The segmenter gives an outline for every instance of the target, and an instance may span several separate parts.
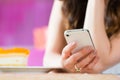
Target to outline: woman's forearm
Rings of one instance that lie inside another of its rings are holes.
[[[65,46],[64,42],[65,44],[63,33],[65,28],[64,27],[64,23],[63,25],[64,21],[64,17],[63,17],[61,9],[62,9],[62,1],[58,0],[54,0],[54,2],[50,18],[48,27],[47,36],[46,49],[44,57],[44,61],[43,62],[44,66],[60,67],[61,65],[60,56],[61,58],[60,52],[63,50],[61,49]]]
[[[98,55],[103,62],[107,61],[108,55],[109,57],[110,49],[110,42],[107,36],[104,23],[104,15],[105,7],[104,0],[89,0],[88,3],[86,15],[84,27],[85,28],[89,29],[94,43],[95,45],[96,50],[97,48]]]
[[[49,53],[51,54],[46,53],[46,54],[43,61],[43,65],[48,67],[52,67],[61,68],[62,67],[61,62],[61,56],[56,53]]]

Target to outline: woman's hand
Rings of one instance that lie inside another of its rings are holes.
[[[62,64],[64,69],[68,72],[75,72],[73,73],[77,72],[78,74],[78,72],[83,73],[88,73],[92,71],[89,71],[93,69],[92,68],[96,63],[98,60],[97,56],[95,55],[97,55],[96,52],[92,47],[88,46],[85,47],[79,50],[78,52],[71,54],[72,50],[76,47],[76,43],[74,42],[69,44],[63,49],[62,54]]]

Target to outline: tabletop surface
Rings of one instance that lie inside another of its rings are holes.
[[[101,74],[66,74],[68,73],[61,74],[63,73],[60,74],[56,73],[58,74],[51,73],[53,74],[43,73],[0,73],[0,79],[3,80],[14,80],[12,79],[17,80],[120,80],[120,76],[116,75],[104,74],[105,75]]]

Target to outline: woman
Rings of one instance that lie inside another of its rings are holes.
[[[119,0],[110,0],[106,1],[102,0],[65,0],[61,1],[55,0],[52,13],[51,12],[51,16],[49,24],[49,29],[48,27],[49,32],[48,39],[45,56],[44,59],[44,65],[47,66],[52,66],[56,67],[61,66],[65,71],[70,72],[74,72],[85,73],[83,72],[92,73],[97,73],[101,72],[118,63],[120,58],[120,52],[118,43],[119,44],[120,43],[119,32],[119,7],[118,3],[119,4],[120,4]],[[96,50],[95,50],[91,47],[86,46],[74,54],[71,55],[71,51],[75,48],[75,42],[71,43],[67,45],[65,40],[63,34],[66,29],[75,29],[82,28],[83,26],[89,30],[91,34],[93,41],[95,45]],[[105,14],[105,21],[104,18],[104,12]],[[86,18],[85,15],[85,11],[86,13]],[[85,24],[84,21],[84,17],[85,19]],[[86,12],[86,8],[87,6],[87,10]],[[88,6],[87,4],[88,2]]]

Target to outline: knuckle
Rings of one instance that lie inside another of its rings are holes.
[[[82,60],[79,64],[80,67],[84,67],[88,65],[89,65],[89,61],[87,60]]]
[[[96,63],[96,59],[95,59],[88,65],[88,69],[93,69],[93,68]]]
[[[82,62],[86,65],[90,64],[93,59],[92,59],[89,57],[88,57]]]
[[[91,59],[95,57],[97,55],[95,53],[91,52],[89,55],[90,60]]]
[[[62,52],[63,54],[67,52],[68,51],[67,48],[63,48]]]
[[[93,62],[95,58],[95,54],[92,53],[90,54],[85,58],[84,62],[88,63]]]
[[[78,60],[76,55],[72,55],[71,58],[71,62],[76,62]]]
[[[86,54],[83,54],[83,52],[81,50],[76,53],[77,54],[79,55],[77,56],[84,56]]]
[[[94,50],[93,49],[93,48],[89,46],[82,48],[81,52],[82,50],[82,53],[86,53],[86,54]]]

